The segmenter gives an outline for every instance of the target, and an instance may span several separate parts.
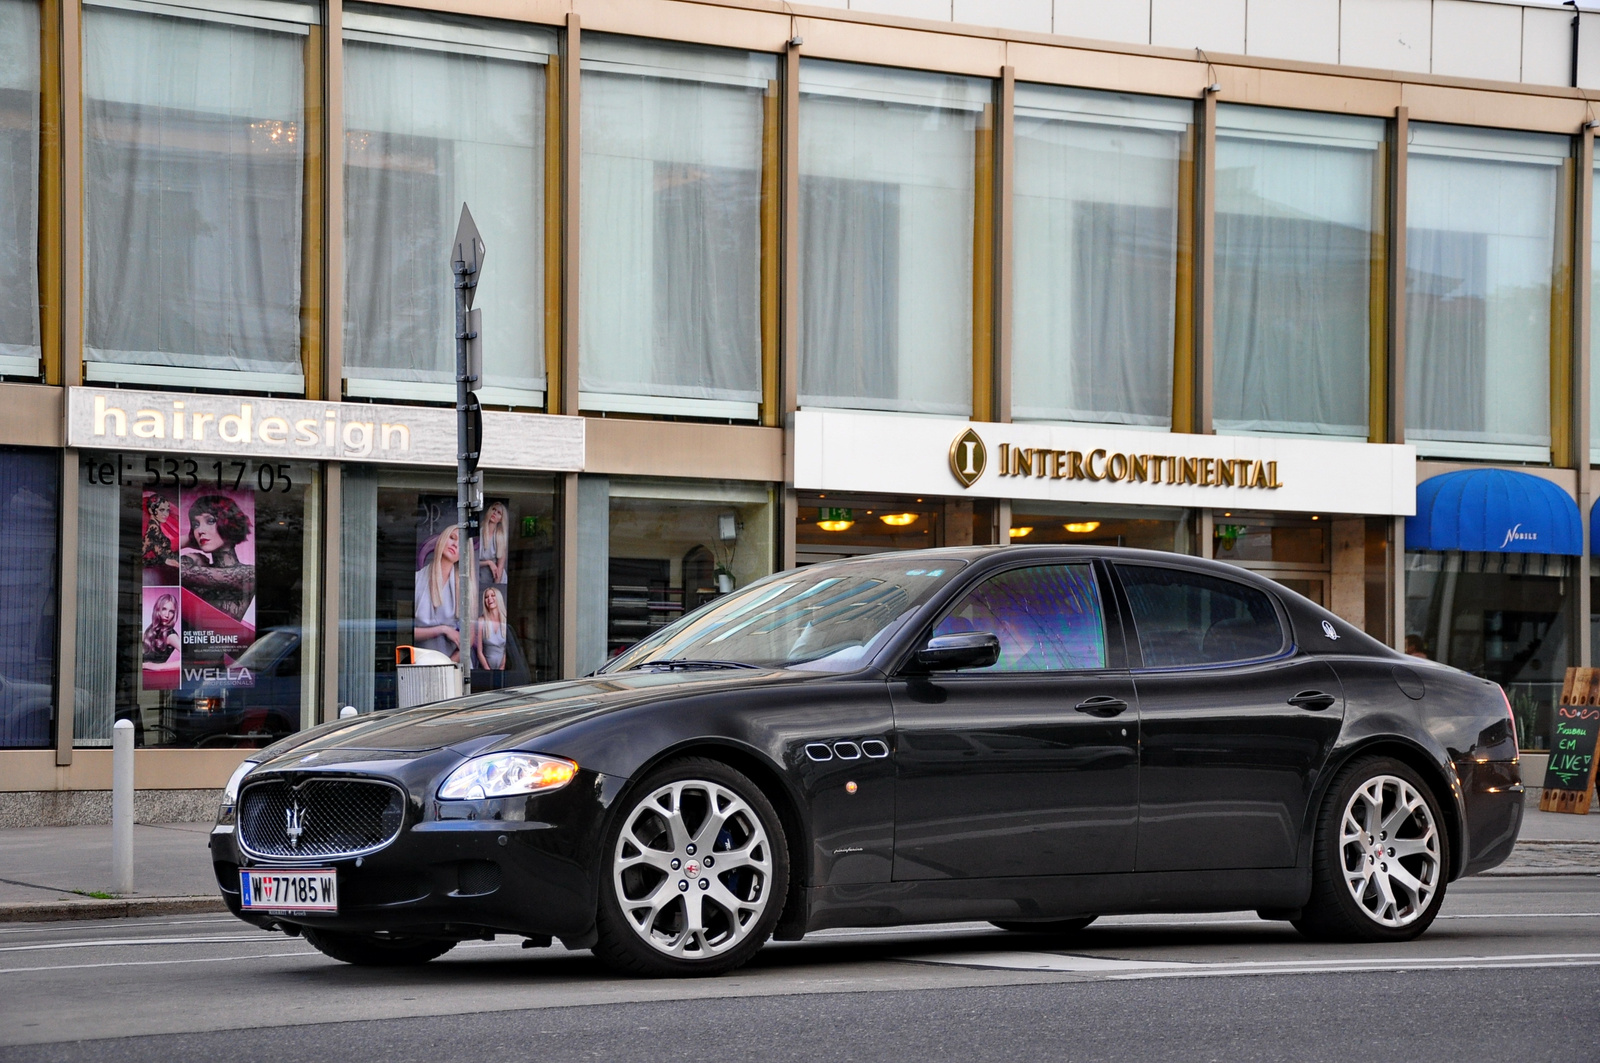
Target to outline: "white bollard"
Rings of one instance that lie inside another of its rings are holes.
[[[124,895],[133,893],[134,888],[133,857],[134,792],[134,728],[131,720],[117,720],[113,728],[112,843],[113,892]]]
[[[338,716],[339,720],[352,718],[358,715],[358,711],[355,706],[347,705],[340,709]]]

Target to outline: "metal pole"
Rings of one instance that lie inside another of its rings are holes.
[[[113,892],[121,895],[132,894],[134,887],[133,858],[134,784],[134,726],[127,718],[116,721],[113,727],[112,852]]]
[[[457,509],[458,545],[456,605],[458,628],[458,656],[461,695],[471,693],[471,619],[473,611],[473,563],[469,526],[473,473],[468,471],[465,457],[470,447],[468,417],[471,386],[468,367],[468,294],[473,272],[462,259],[456,258],[452,263],[455,280],[457,411],[458,443]]]

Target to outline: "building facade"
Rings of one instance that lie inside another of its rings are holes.
[[[1585,24],[1546,7],[1421,0],[1215,3],[1222,15],[1186,30],[1182,6],[1139,0],[1149,40],[1085,40],[1087,4],[948,2],[901,14],[745,0],[406,0],[0,0],[0,629],[0,819],[72,818],[109,787],[111,723],[135,721],[139,789],[203,803],[250,747],[338,714],[395,705],[397,646],[470,654],[475,690],[581,675],[684,611],[782,567],[886,549],[974,543],[1113,543],[1212,556],[1266,573],[1391,643],[1505,683],[1528,750],[1545,749],[1563,669],[1592,660],[1589,521],[1597,461],[1590,323],[1595,169]],[[455,528],[453,296],[447,252],[464,201],[484,236],[485,527],[469,555]],[[1362,43],[1419,3],[1428,10],[1427,65]],[[1515,21],[1517,59],[1462,60],[1462,25]],[[456,571],[471,556],[476,625],[460,647]],[[1235,6],[1257,31],[1228,53],[1210,36]]]

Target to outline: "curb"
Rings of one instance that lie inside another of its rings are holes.
[[[221,897],[158,897],[103,900],[89,899],[81,901],[0,903],[0,923],[103,919],[180,914],[223,913],[228,910]]]

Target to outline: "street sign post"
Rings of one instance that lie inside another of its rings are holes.
[[[458,628],[458,650],[462,694],[471,693],[471,639],[477,603],[474,591],[476,566],[473,538],[477,533],[483,498],[479,461],[482,449],[482,414],[477,394],[482,382],[482,310],[472,308],[486,248],[468,208],[464,202],[451,251],[451,266],[455,299],[456,370],[458,550],[456,608]]]

